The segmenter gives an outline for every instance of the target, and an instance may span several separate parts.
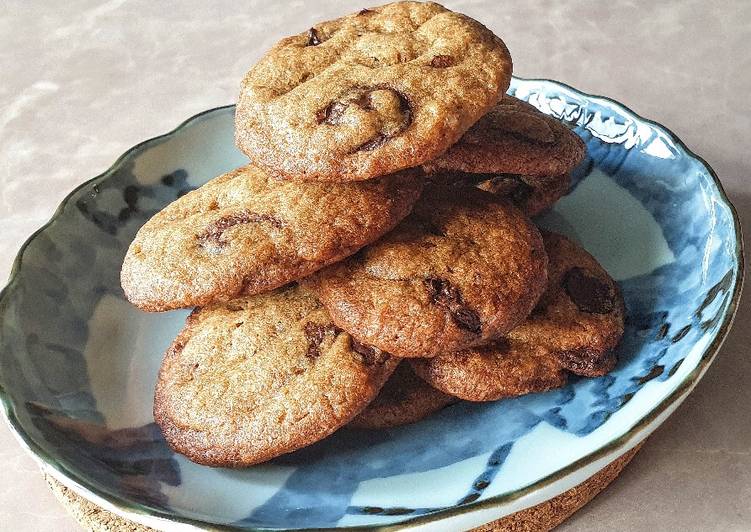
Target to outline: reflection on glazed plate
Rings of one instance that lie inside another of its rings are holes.
[[[553,81],[515,79],[509,92],[570,124],[588,145],[589,157],[575,172],[575,189],[538,222],[581,241],[620,282],[628,309],[626,333],[619,349],[620,362],[613,374],[595,379],[575,379],[563,389],[494,403],[454,405],[414,425],[378,432],[344,429],[314,446],[250,469],[235,471],[198,466],[169,451],[151,418],[152,392],[161,356],[181,326],[187,311],[147,315],[124,301],[117,279],[122,258],[137,229],[154,213],[186,191],[245,162],[233,146],[233,107],[216,108],[192,118],[174,131],[133,148],[102,175],[82,185],[68,197],[50,222],[25,243],[0,302],[0,396],[11,428],[47,473],[96,503],[127,518],[161,529],[382,527],[453,530],[475,526],[551,498],[582,481],[641,441],[679,405],[711,363],[732,321],[742,285],[742,243],[737,217],[712,170],[666,129],[605,98],[590,96]]]

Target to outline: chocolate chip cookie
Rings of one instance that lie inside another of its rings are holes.
[[[329,310],[335,323],[361,341],[401,357],[430,357],[479,345],[504,334],[525,319],[545,289],[547,259],[538,229],[513,205],[475,188],[434,187],[426,190],[412,214],[383,238],[344,262],[333,265],[302,282],[314,290]]]
[[[245,467],[293,451],[328,436],[356,416],[377,394],[397,365],[398,360],[370,347],[360,344],[334,325],[328,313],[312,294],[295,285],[264,294],[245,297],[195,310],[167,352],[161,367],[155,394],[154,417],[171,448],[196,462],[212,466]]]
[[[245,166],[215,179],[175,201],[156,215],[141,228],[126,254],[121,273],[121,283],[128,300],[144,310],[157,311],[201,305],[217,300],[228,300],[240,294],[255,294],[281,286],[351,254],[388,231],[410,212],[422,189],[422,181],[417,170],[409,170],[361,183],[292,183],[278,179],[252,166]]]
[[[386,383],[376,398],[356,417],[350,422],[349,427],[372,429],[384,429],[414,423],[443,408],[458,401],[455,397],[441,392],[430,386],[423,380],[417,377],[407,362],[403,362],[397,368]]]
[[[617,284],[584,249],[559,234],[542,232],[549,261],[549,284],[539,303],[527,320],[508,333],[506,337],[485,346],[430,359],[410,361],[415,372],[429,384],[445,392],[470,401],[486,401],[546,390],[564,385],[568,372],[589,377],[601,376],[612,370],[616,363],[615,349],[624,331],[624,303]]]
[[[579,137],[560,121],[542,113],[528,103],[507,95],[487,114],[480,119],[461,139],[442,155],[424,165],[425,171],[435,175],[434,180],[441,181],[441,176],[452,181],[464,180],[480,184],[480,188],[508,197],[529,215],[535,215],[550,207],[567,192],[570,185],[570,172],[584,157],[587,148]]]
[[[281,40],[249,71],[243,82],[236,113],[236,143],[254,164],[295,180],[351,181],[368,179],[426,162],[447,149],[501,98],[510,82],[511,58],[503,42],[479,22],[434,3],[399,2],[367,9],[335,20],[316,24],[307,31]]]

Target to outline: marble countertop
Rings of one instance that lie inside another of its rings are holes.
[[[0,278],[7,278],[14,255],[24,240],[49,218],[63,197],[76,185],[104,171],[124,150],[144,139],[166,132],[198,111],[234,102],[242,74],[278,37],[308,28],[312,23],[364,7],[363,1],[285,2],[232,1],[167,3],[138,0],[47,2],[0,0],[0,250]],[[446,1],[447,6],[474,16],[503,37],[513,56],[517,76],[555,78],[588,92],[608,95],[669,127],[716,169],[751,235],[751,150],[747,149],[751,130],[751,55],[743,51],[751,40],[751,3],[739,0],[725,2],[634,0],[620,3],[527,1]],[[650,440],[614,485],[565,524],[561,530],[747,530],[751,528],[751,385],[751,358],[747,355],[751,339],[751,298],[746,298],[720,355],[694,393]],[[44,530],[71,531],[79,528],[52,496],[35,465],[0,422],[0,529],[22,532]]]

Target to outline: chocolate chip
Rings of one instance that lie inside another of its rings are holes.
[[[578,375],[590,377],[595,377],[604,375],[613,369],[617,362],[615,354],[611,351],[603,353],[586,348],[572,350],[559,352],[555,354],[558,362],[563,368]]]
[[[582,268],[574,267],[569,270],[565,275],[563,279],[563,285],[566,292],[575,305],[583,312],[601,314],[606,314],[610,312],[614,309],[616,296],[614,288],[609,284],[595,277],[588,274]]]
[[[426,278],[424,282],[428,290],[428,293],[432,303],[448,304],[446,303],[451,297],[451,286],[449,282],[445,280],[437,278]]]
[[[353,152],[364,151],[371,151],[384,145],[386,142],[400,134],[410,126],[412,122],[412,107],[406,96],[401,92],[392,88],[374,87],[367,96],[368,107],[363,107],[369,110],[374,109],[370,97],[371,93],[377,90],[387,90],[391,91],[397,96],[399,103],[400,113],[402,117],[402,123],[397,125],[397,127],[390,131],[382,131],[353,150]]]
[[[522,176],[514,174],[502,174],[493,177],[490,181],[489,188],[495,193],[501,193],[513,202],[517,204],[523,203],[528,200],[534,190],[534,188],[524,181]]]
[[[319,45],[322,41],[319,36],[318,31],[314,28],[310,28],[308,32],[308,40],[306,46],[314,46]]]
[[[353,338],[351,338],[351,349],[362,357],[362,361],[365,365],[370,366],[383,364],[388,357],[388,355],[376,347],[364,344]]]
[[[476,312],[465,305],[460,290],[452,285],[448,280],[439,278],[426,278],[424,282],[427,289],[430,300],[434,304],[447,308],[452,319],[458,327],[469,331],[475,334],[480,334],[482,331],[481,321],[479,316]]]
[[[458,308],[451,311],[451,315],[458,326],[475,334],[481,334],[481,324],[479,316],[472,310],[464,307],[462,308]]]
[[[472,173],[456,171],[440,174],[440,178],[435,180],[436,183],[461,187],[474,185],[488,192],[505,197],[518,205],[524,204],[529,198],[535,189],[525,181],[524,176],[515,174]]]
[[[241,211],[226,215],[210,223],[197,238],[203,247],[209,247],[215,250],[221,249],[227,244],[223,239],[224,232],[231,227],[242,224],[255,223],[267,223],[276,228],[281,228],[284,224],[277,218],[268,214],[263,214],[247,211]]]
[[[384,134],[380,133],[375,136],[369,140],[357,147],[354,151],[371,151],[385,144],[390,137],[388,137]]]
[[[366,8],[362,8],[357,14],[357,16],[361,16],[366,15],[373,13],[374,13],[374,11]]]
[[[341,117],[349,105],[339,101],[332,101],[326,108],[319,110],[316,116],[318,123],[324,123],[330,125],[334,125],[338,124]]]
[[[387,91],[396,96],[399,109],[398,120],[383,124],[381,131],[375,133],[372,137],[355,148],[352,152],[365,151],[371,151],[381,146],[394,137],[398,135],[412,124],[412,106],[408,99],[402,92],[384,85],[363,87],[355,87],[349,90],[323,108],[316,112],[316,119],[319,124],[335,125],[339,124],[346,110],[352,105],[356,106],[366,111],[378,111],[373,99],[374,92]]]
[[[450,55],[437,55],[432,58],[431,63],[430,63],[432,67],[437,68],[446,68],[452,66],[454,63],[454,58]]]
[[[320,346],[327,334],[331,334],[335,335],[342,330],[332,324],[325,325],[312,322],[307,322],[304,327],[304,333],[308,343],[306,355],[307,358],[314,359],[320,356]]]

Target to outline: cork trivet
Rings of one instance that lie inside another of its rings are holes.
[[[584,482],[550,500],[474,529],[470,532],[526,532],[550,530],[559,525],[608,486],[629,462],[641,447],[642,443],[615,460]],[[151,532],[151,528],[131,522],[101,508],[70,490],[52,477],[44,475],[55,496],[62,504],[85,529],[94,532]]]
[[[470,532],[534,532],[551,530],[562,523],[578,510],[586,504],[613,482],[642,446],[644,442],[640,443],[577,486],[549,500],[529,508],[520,511],[474,529]]]

